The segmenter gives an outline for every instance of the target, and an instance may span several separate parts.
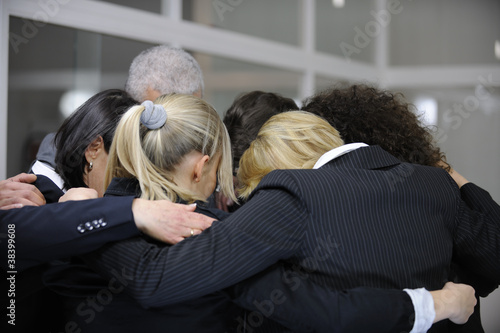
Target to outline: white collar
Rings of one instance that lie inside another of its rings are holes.
[[[64,188],[64,182],[63,180],[58,173],[55,172],[54,168],[53,168],[48,164],[47,163],[36,160],[31,169],[34,174],[38,174],[43,175],[47,177],[64,192],[67,192]]]
[[[327,152],[320,157],[314,166],[313,169],[317,169],[323,166],[332,160],[339,157],[340,156],[357,149],[359,148],[368,146],[367,144],[363,143],[349,143],[351,144],[346,144],[339,147],[333,149]]]

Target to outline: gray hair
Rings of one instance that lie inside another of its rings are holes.
[[[148,88],[159,91],[161,95],[174,93],[187,94],[191,95],[197,93],[203,94],[204,85],[203,80],[203,75],[198,63],[190,54],[181,49],[165,45],[160,45],[142,51],[133,61],[130,67],[125,89],[133,98],[139,101],[143,101],[146,99]]]

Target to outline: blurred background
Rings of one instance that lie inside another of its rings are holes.
[[[69,0],[0,0],[2,46],[0,52],[0,179],[28,170],[44,135],[56,130],[67,115],[94,93],[107,88],[123,88],[131,61],[142,50],[157,44],[172,44],[183,48],[193,54],[200,64],[205,78],[205,99],[216,107],[221,117],[239,93],[258,89],[276,92],[299,101],[319,90],[337,82],[370,83],[404,94],[408,100],[416,105],[426,124],[433,127],[436,140],[454,168],[470,180],[489,191],[496,201],[500,200],[500,1],[496,0],[245,0],[113,0],[105,1]],[[500,294],[498,290],[481,303],[485,332],[500,332]]]

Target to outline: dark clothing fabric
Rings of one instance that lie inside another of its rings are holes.
[[[55,204],[63,193],[48,177],[38,175],[35,184],[46,198],[47,204],[41,207],[33,207],[29,206],[18,209],[0,210],[0,233],[7,235],[10,229],[15,233],[15,259],[11,264],[5,260],[1,262],[3,281],[8,281],[7,278],[14,276],[15,288],[14,297],[1,298],[8,302],[15,298],[15,326],[2,320],[2,332],[61,332],[66,331],[61,300],[57,294],[46,288],[42,282],[42,276],[48,267],[47,261],[80,254],[96,249],[109,241],[131,237],[139,234],[132,217],[131,206],[133,197],[125,198],[108,198],[100,200],[78,201]],[[103,221],[99,228],[87,229],[85,225],[99,220]],[[7,253],[7,241],[0,242],[2,253]],[[6,303],[4,309],[10,305]]]
[[[40,145],[36,156],[36,159],[49,165],[53,168],[55,168],[55,158],[57,150],[54,143],[55,133],[50,133],[45,136]]]
[[[454,262],[460,258],[454,259],[451,268],[451,273],[450,280],[454,282],[468,284],[474,287],[476,293],[477,303],[474,312],[465,324],[460,325],[449,323],[451,332],[462,333],[484,333],[481,320],[480,311],[480,297],[486,297],[498,287],[498,281],[478,274]],[[472,183],[467,183],[460,188],[461,197],[470,209],[477,211],[487,211],[491,212],[492,216],[496,215],[499,219],[496,223],[500,223],[500,211],[487,191],[484,190]]]
[[[58,293],[64,301],[66,320],[75,322],[81,332],[150,332],[234,332],[238,323],[238,319],[243,320],[244,316],[243,310],[230,301],[229,297],[224,292],[217,292],[191,300],[159,308],[143,308],[123,290],[128,282],[127,266],[115,272],[115,276],[110,279],[105,279],[90,269],[78,258],[73,258],[70,264],[65,264],[53,267],[45,276],[45,283],[52,290]],[[140,189],[135,179],[113,179],[104,196],[140,196]],[[158,242],[146,236],[142,236],[151,246],[168,247],[169,245]],[[210,216],[216,219],[221,217],[211,213],[209,209],[197,208],[197,212]]]
[[[378,290],[363,288],[348,293],[333,293],[315,285],[306,280],[297,283],[296,271],[291,267],[287,268],[283,265],[274,265],[263,272],[234,286],[225,289],[225,293],[230,296],[233,302],[252,311],[243,315],[239,314],[228,332],[308,332],[312,331],[331,332],[332,327],[342,327],[341,332],[358,331],[364,325],[359,320],[347,318],[343,315],[346,309],[352,309],[353,317],[359,318],[357,310],[370,315],[362,317],[372,322],[378,320],[380,315],[396,319],[384,321],[379,327],[390,331],[408,329],[413,324],[411,319],[413,312],[412,305],[409,297],[399,290]],[[132,179],[114,179],[107,190],[105,195],[129,195],[134,192],[138,196],[140,192],[137,181]],[[205,207],[203,203],[198,203],[197,208],[198,212],[215,218],[222,219],[230,214],[214,209]],[[168,309],[179,306],[175,305],[159,306],[145,306],[151,309],[160,310],[170,317]],[[173,322],[168,326],[174,333],[180,329]],[[203,331],[207,330],[195,326],[192,331]],[[344,326],[339,325],[341,316]],[[163,244],[158,248],[166,248]],[[191,313],[193,317],[197,317],[195,313]],[[339,303],[345,305],[336,307]],[[278,322],[288,327],[280,326]],[[210,278],[212,272],[206,276]]]
[[[344,290],[361,286],[398,289],[425,287],[430,290],[440,289],[448,279],[452,255],[455,253],[461,265],[495,281],[500,281],[500,227],[497,216],[491,217],[488,212],[473,212],[460,197],[459,189],[451,177],[442,169],[403,163],[378,147],[374,146],[357,149],[334,160],[317,170],[275,170],[263,179],[247,203],[223,222],[216,222],[199,236],[192,237],[171,247],[153,249],[143,241],[137,239],[120,242],[105,247],[93,255],[93,266],[104,273],[110,269],[124,266],[135,267],[134,280],[126,287],[143,306],[160,306],[177,302],[229,286],[250,276],[281,260],[306,272],[309,281],[337,290]],[[202,278],[208,269],[213,273],[207,278]],[[440,331],[447,331],[446,325],[441,324]]]
[[[57,203],[59,199],[65,193],[47,177],[42,175],[37,175],[37,180],[32,184],[37,187],[45,198],[47,204],[52,203]]]
[[[9,225],[15,225],[16,254],[15,267],[18,272],[37,265],[45,263],[51,260],[78,255],[95,250],[106,243],[139,235],[139,231],[135,224],[131,208],[133,197],[111,197],[98,199],[79,201],[70,201],[62,203],[44,205],[40,207],[28,206],[18,209],[0,210],[0,233],[7,234]],[[7,253],[7,242],[0,242],[2,253]],[[0,267],[7,270],[7,260],[0,261]],[[98,221],[99,227],[93,227]]]

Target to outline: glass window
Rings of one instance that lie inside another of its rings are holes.
[[[335,85],[347,85],[349,81],[339,79],[331,78],[327,77],[317,76],[315,81],[316,89],[315,87],[316,92],[319,92]]]
[[[8,158],[7,172],[9,176],[28,170],[31,162],[35,159],[38,146],[45,135],[58,129],[65,117],[84,101],[97,92],[105,89],[116,88],[123,89],[128,73],[128,69],[134,57],[151,44],[47,24],[38,30],[36,35],[26,43],[12,44],[9,51]],[[239,93],[255,90],[272,91],[297,100],[301,74],[246,62],[198,53],[192,53],[200,64],[205,78],[205,99],[212,104],[222,116]],[[10,21],[10,32],[22,36],[24,26],[37,23],[13,17]]]
[[[407,99],[418,108],[420,114],[424,114],[434,107],[438,113],[434,124],[430,123],[437,144],[446,155],[448,162],[460,173],[488,191],[496,201],[500,196],[500,154],[498,154],[498,147],[500,143],[500,133],[498,129],[500,125],[500,91],[498,87],[481,85],[489,79],[486,78],[473,87],[441,87],[437,90],[433,87],[417,89],[390,89],[394,91],[401,91]]]
[[[373,1],[348,1],[316,0],[316,49],[319,51],[343,57],[347,59],[371,63],[373,62],[374,46],[376,39],[380,33],[380,25],[371,12],[374,8]]]
[[[301,1],[297,0],[275,0],[271,1],[265,0],[215,0],[211,1],[201,0],[189,0],[183,2],[183,19],[207,25],[213,27],[224,29],[274,41],[295,45],[299,45],[300,41],[300,30]]]
[[[58,129],[65,117],[96,92],[110,88],[119,88],[123,90],[131,61],[139,52],[151,46],[150,44],[118,38],[47,24],[11,17],[10,22],[9,74],[8,109],[8,129],[7,174],[11,176],[28,170],[31,163],[34,159],[40,143],[45,135]],[[39,27],[31,31],[32,35],[27,35],[29,27]]]
[[[199,53],[193,53],[200,65],[204,74],[205,84],[205,90],[204,99],[213,105],[221,116],[223,117],[225,113],[236,97],[242,93],[257,90],[273,92],[297,100],[299,95],[299,89],[302,76],[298,73],[275,68],[242,61]]]
[[[158,14],[162,12],[162,4],[166,1],[162,0],[143,0],[139,1],[133,0],[93,0],[98,1],[106,2],[123,6],[130,7],[136,9],[152,12]]]
[[[500,39],[500,2],[495,0],[468,1],[464,0],[449,1],[443,0],[425,0],[421,1],[408,1],[402,2],[402,11],[397,15],[393,15],[390,27],[390,65],[453,65],[498,63],[499,59],[495,58],[495,42]]]

